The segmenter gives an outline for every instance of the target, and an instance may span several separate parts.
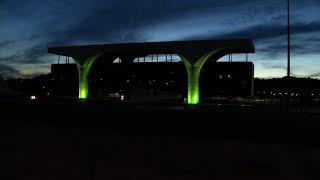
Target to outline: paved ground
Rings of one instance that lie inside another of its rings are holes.
[[[17,179],[30,179],[34,180],[55,179],[153,179],[320,179],[320,148],[319,144],[320,134],[320,121],[319,114],[303,113],[290,113],[263,111],[261,107],[234,106],[230,107],[212,106],[185,106],[181,104],[161,104],[143,103],[135,104],[102,102],[54,101],[44,101],[32,102],[17,100],[1,99],[0,106],[1,111],[0,130],[0,179],[6,180]]]

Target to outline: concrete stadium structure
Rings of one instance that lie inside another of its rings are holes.
[[[186,68],[188,77],[188,97],[187,95],[188,104],[199,104],[199,78],[202,66],[207,61],[217,61],[222,57],[229,54],[238,53],[255,53],[255,47],[253,41],[249,39],[239,39],[237,40],[209,40],[187,41],[154,42],[135,43],[115,44],[88,45],[78,46],[52,47],[48,47],[48,53],[70,57],[72,57],[77,65],[79,76],[79,98],[87,98],[88,94],[88,79],[91,66],[97,60],[109,61],[111,63],[117,58],[121,58],[121,63],[132,63],[136,57],[144,57],[153,54],[176,54],[180,56]]]

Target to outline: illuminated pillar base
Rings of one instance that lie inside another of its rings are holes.
[[[198,104],[199,102],[200,95],[199,92],[199,84],[200,68],[198,67],[190,66],[192,67],[187,67],[188,81],[188,104]]]
[[[89,68],[85,67],[81,67],[79,68],[78,66],[79,78],[79,98],[84,99],[86,99],[88,96],[88,74]]]

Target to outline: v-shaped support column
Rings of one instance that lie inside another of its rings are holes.
[[[207,53],[207,54],[200,56],[199,60],[195,58],[190,56],[191,57],[186,57],[182,55],[180,55],[186,67],[188,78],[188,96],[187,98],[188,104],[198,104],[200,100],[199,78],[200,77],[201,69],[203,65],[210,56],[216,53],[222,49],[218,49]]]
[[[97,55],[91,57],[84,61],[80,61],[76,59],[74,59],[76,63],[78,69],[79,77],[79,98],[84,99],[86,99],[88,96],[88,79],[91,67],[94,62],[102,53],[98,53]]]

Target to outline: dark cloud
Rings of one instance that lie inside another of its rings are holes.
[[[71,45],[75,43],[82,42],[86,42],[83,44],[100,43],[128,42],[133,41],[143,41],[147,38],[142,33],[135,31],[135,28],[139,26],[139,22],[143,21],[138,17],[126,17],[123,15],[115,14],[117,15],[108,15],[110,12],[106,10],[106,11],[97,12],[89,17],[86,17],[81,21],[75,25],[66,29],[64,29],[48,34],[48,46],[54,46]],[[110,20],[110,18],[114,18],[114,20]],[[120,11],[119,13],[124,13]],[[137,22],[137,24],[133,23]]]
[[[68,43],[72,43],[76,41],[87,41],[88,43],[98,41],[107,43],[114,42],[144,41],[149,37],[144,37],[143,33],[138,32],[138,29],[145,26],[152,26],[160,22],[170,21],[178,17],[183,16],[187,13],[190,13],[196,9],[205,7],[208,5],[208,1],[199,2],[189,1],[182,3],[181,2],[164,0],[165,1],[110,1],[103,7],[96,11],[92,11],[88,16],[84,17],[76,24],[70,27],[49,34],[51,41],[48,45],[59,45]]]
[[[258,47],[256,50],[257,53],[264,58],[270,60],[275,59],[282,55],[282,56],[286,56],[287,54],[287,46],[286,42],[279,42],[278,40],[278,43],[263,45],[263,47]],[[302,44],[292,44],[290,45],[291,49],[291,55],[295,55],[302,54],[306,51],[309,51],[308,47],[306,47]],[[320,48],[316,47],[313,47],[319,49],[320,49]]]
[[[5,76],[6,78],[10,77],[8,78],[15,77],[21,77],[22,75],[20,71],[11,66],[3,64],[0,64],[0,74]]]
[[[7,62],[12,63],[16,63],[39,64],[44,63],[43,60],[43,56],[44,58],[47,54],[47,52],[46,45],[41,43],[36,45],[35,45],[22,50],[23,51],[19,51],[13,55],[5,56],[0,57],[0,62],[4,63]]]
[[[286,70],[288,68],[284,65],[282,65],[267,63],[262,63],[263,66],[268,69],[282,69]]]
[[[320,72],[316,73],[313,73],[306,76],[307,77],[320,77]]]
[[[41,43],[31,47],[23,51],[22,55],[19,57],[23,58],[22,61],[26,63],[36,64],[41,63],[43,63],[43,61],[42,57],[46,56],[47,52],[47,49],[45,45]]]
[[[315,55],[319,54],[320,50],[320,43],[319,38],[313,38],[313,34],[309,34],[305,33],[307,34],[297,34],[293,36],[292,35],[290,46],[291,55],[293,56],[306,55]],[[261,56],[265,59],[270,59],[270,60],[278,58],[280,56],[286,56],[287,54],[287,39],[284,37],[281,37],[274,39],[270,42],[266,43],[256,43],[258,44],[256,48],[256,53]]]
[[[142,42],[147,40],[150,38],[140,31],[145,27],[152,27],[160,24],[182,20],[187,21],[190,16],[207,16],[217,17],[222,14],[214,14],[221,7],[220,13],[226,14],[223,9],[228,9],[232,10],[240,7],[257,5],[257,3],[253,4],[254,1],[247,1],[239,4],[237,0],[223,1],[224,0],[209,1],[211,0],[196,1],[192,0],[178,1],[167,0],[157,1],[142,0],[138,1],[120,1],[116,0],[110,1],[104,6],[81,18],[79,22],[65,29],[60,29],[57,31],[50,30],[48,46],[54,46],[69,45],[79,41],[90,43],[101,42],[105,43],[126,42]],[[231,24],[244,22],[255,18],[257,10],[244,14],[238,15],[229,23]],[[268,1],[263,2],[259,2],[263,6],[263,11],[272,12],[274,8],[269,5],[265,5]],[[60,22],[55,23],[60,25]]]
[[[261,24],[253,26],[227,33],[215,34],[209,33],[196,36],[189,37],[188,39],[252,39],[256,42],[259,42],[264,40],[267,39],[275,38],[288,35],[287,34],[287,27],[286,25],[276,24]],[[313,22],[305,24],[301,23],[292,24],[291,26],[292,34],[301,34],[306,33],[319,32],[320,30],[320,21],[318,22]]]
[[[4,64],[1,63],[0,66],[0,76],[1,76],[8,79],[21,78],[30,78],[38,76],[44,74],[44,73],[39,72],[35,72],[31,74],[25,74],[19,70],[10,65]]]
[[[19,73],[19,71],[12,67],[4,64],[0,64],[0,72],[6,72],[15,73]]]
[[[285,55],[287,51],[287,26],[281,25],[269,24],[271,25],[262,25],[249,27],[241,30],[230,33],[224,33],[220,35],[212,35],[208,34],[199,36],[190,37],[187,39],[235,39],[248,38],[253,40],[256,46],[256,54],[263,56],[263,58],[274,59],[281,55]],[[292,55],[306,54],[318,54],[320,51],[320,44],[319,37],[315,37],[314,33],[319,34],[320,32],[320,22],[306,23],[308,24],[297,23],[292,25],[291,47],[291,51]]]
[[[14,44],[16,42],[12,40],[6,40],[1,42],[0,43],[0,48],[5,48]]]
[[[264,66],[264,68],[272,70],[270,69],[279,69],[287,71],[287,66],[285,65],[271,63],[265,62],[267,63],[262,63],[262,66]],[[298,77],[298,75],[297,74],[293,72],[293,70],[296,71],[300,68],[296,66],[292,66],[291,64],[291,70],[290,75],[293,76]]]

